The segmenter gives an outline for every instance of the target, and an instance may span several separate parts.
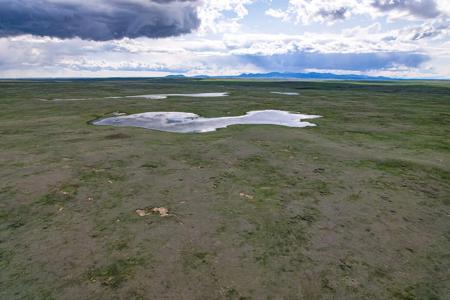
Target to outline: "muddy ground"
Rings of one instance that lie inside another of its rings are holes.
[[[445,82],[265,82],[214,80],[111,80],[29,81],[1,81],[0,89],[0,299],[414,299],[449,299],[450,291],[450,154],[449,150],[450,84]],[[319,126],[312,128],[290,128],[275,126],[235,126],[204,134],[175,134],[142,129],[93,126],[88,121],[116,112],[178,111],[195,113],[207,117],[234,115],[261,109],[277,109],[324,116],[311,121]],[[38,99],[108,97],[147,94],[229,92],[229,97],[200,99],[175,97],[161,100],[131,99],[95,99],[84,101],[42,101]],[[297,92],[297,96],[277,95],[270,91]],[[167,208],[169,216],[162,216],[155,208]]]

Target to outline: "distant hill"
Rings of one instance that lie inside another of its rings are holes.
[[[192,76],[192,78],[245,78],[252,79],[250,78],[261,79],[324,79],[347,80],[399,80],[394,78],[379,76],[369,76],[365,75],[345,74],[321,73],[316,72],[302,73],[291,73],[271,72],[269,73],[244,73],[239,75],[229,76],[216,76],[200,75]],[[181,75],[170,75],[166,78],[188,78],[187,76]]]
[[[275,78],[290,79],[288,78],[297,79],[329,79],[352,80],[393,80],[393,78],[378,76],[377,77],[364,75],[346,74],[321,73],[314,72],[306,73],[288,73],[273,72],[269,73],[246,73],[236,76],[238,78]]]
[[[181,75],[169,75],[165,77],[167,78],[175,79],[186,78],[186,76],[179,74]]]

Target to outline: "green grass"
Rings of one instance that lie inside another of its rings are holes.
[[[326,82],[175,79],[98,79],[92,80],[50,80],[0,81],[0,179],[0,299],[108,299],[121,298],[162,299],[445,299],[448,294],[449,249],[450,131],[450,84],[445,81],[360,82],[340,81]],[[308,128],[289,128],[277,126],[235,126],[204,134],[176,134],[143,129],[93,126],[88,121],[117,112],[138,113],[150,111],[192,112],[206,117],[233,116],[260,109],[276,109],[324,116],[312,121],[319,126]],[[220,92],[230,92],[229,97],[199,99],[174,97],[163,100],[105,99],[101,97],[165,93]],[[137,208],[168,207],[172,216],[163,218],[155,214],[143,217],[136,215]],[[39,98],[97,98],[89,101],[45,102]],[[270,91],[298,91],[298,96],[277,96]]]
[[[100,267],[94,268],[88,271],[87,276],[90,282],[99,282],[103,285],[115,289],[119,287],[126,281],[131,279],[134,273],[134,269],[143,263],[142,259],[130,258],[125,259],[120,259],[115,261],[108,265]]]
[[[185,270],[189,272],[189,271],[201,268],[202,266],[210,264],[210,260],[212,256],[212,255],[207,252],[201,251],[186,251],[184,252],[183,253],[183,261],[182,263]]]

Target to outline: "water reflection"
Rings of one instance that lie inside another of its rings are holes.
[[[169,97],[194,97],[199,98],[220,97],[224,97],[228,96],[228,92],[221,92],[217,93],[204,93],[184,94],[159,94],[139,95],[134,96],[114,97],[105,97],[110,99],[127,98],[134,98],[149,99],[156,100],[165,99]]]
[[[273,94],[286,95],[291,96],[295,96],[300,94],[296,92],[270,92]]]
[[[276,110],[262,110],[260,111],[251,111],[246,114],[241,116],[225,117],[209,118],[201,117],[193,113],[177,112],[150,112],[138,114],[111,117],[97,120],[91,123],[95,125],[103,125],[129,127],[137,127],[170,132],[183,133],[200,133],[209,132],[232,125],[245,124],[255,124],[278,125],[290,127],[301,127],[316,126],[315,124],[301,120],[318,118],[321,116],[315,115],[308,115]]]

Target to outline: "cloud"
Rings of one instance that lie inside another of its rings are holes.
[[[88,40],[102,41],[125,38],[147,37],[156,38],[174,36],[189,33],[200,25],[200,20],[197,14],[198,0],[91,0],[87,1],[75,0],[0,0],[0,37],[15,36],[25,34],[54,37],[65,39],[77,37]]]
[[[319,15],[325,19],[332,20],[341,20],[346,19],[346,14],[348,13],[349,9],[345,7],[341,7],[337,9],[325,10],[327,9],[321,9],[318,11],[318,15]]]
[[[384,12],[396,11],[405,13],[412,16],[422,18],[434,18],[440,15],[442,13],[438,10],[436,0],[375,0],[371,5],[379,10],[379,11]]]
[[[409,45],[419,45],[415,41],[424,40],[431,42],[438,40],[443,40],[450,37],[450,23],[442,20],[434,20],[432,21],[423,22],[419,25],[408,26],[398,29],[382,32],[381,31],[381,26],[378,22],[365,27],[357,26],[352,28],[343,30],[343,39],[359,39],[359,37],[363,37],[370,36],[372,39],[365,44],[373,43],[381,46],[384,41],[387,48],[390,45],[397,47]],[[424,46],[423,42],[421,45]]]
[[[271,8],[267,10],[266,10],[265,14],[272,17],[277,18],[284,20],[288,20],[289,18],[289,13],[280,9],[275,9]]]
[[[412,39],[414,27],[405,32],[403,40],[391,39],[390,36],[399,36],[398,32],[378,33],[378,25],[365,28],[358,28],[343,35],[335,34],[304,34],[300,35],[258,34],[227,34],[215,39],[199,37],[187,39],[183,37],[164,39],[159,39],[157,43],[150,39],[146,38],[105,41],[90,41],[78,39],[62,40],[48,37],[24,36],[9,38],[0,38],[0,76],[6,77],[10,74],[19,74],[45,76],[60,74],[70,74],[74,76],[99,76],[106,73],[110,76],[135,75],[145,76],[151,72],[159,74],[181,73],[191,75],[199,74],[216,75],[230,75],[247,72],[259,72],[274,71],[297,72],[309,69],[358,72],[393,69],[398,70],[400,65],[404,69],[418,68],[429,59],[429,54],[421,50]],[[373,32],[369,40],[363,32]]]
[[[225,43],[227,52],[234,55],[267,55],[284,54],[292,52],[331,53],[350,53],[405,52],[422,52],[420,45],[411,40],[411,35],[409,30],[408,32],[409,38],[398,38],[404,34],[396,30],[385,32],[378,32],[379,28],[379,24],[375,24],[368,27],[356,27],[351,30],[345,31],[341,34],[313,33],[304,33],[300,35],[260,34],[224,35],[223,42]]]
[[[259,0],[203,0],[198,9],[198,13],[201,20],[201,25],[199,29],[200,33],[205,34],[211,32],[215,33],[228,32],[237,32],[240,27],[240,22],[248,13],[247,6]]]
[[[309,24],[314,22],[332,24],[336,21],[348,19],[353,16],[364,15],[374,17],[387,17],[391,19],[399,18],[404,19],[431,19],[439,17],[448,17],[450,9],[448,4],[448,0],[289,0],[288,6],[285,10],[269,8],[266,12],[267,15],[287,21],[293,22],[297,24]]]
[[[278,10],[270,9],[266,11],[266,14],[273,17],[280,18],[284,21],[292,21],[296,23],[308,24],[312,22],[327,23],[333,23],[334,21],[346,19],[352,14],[354,10],[360,10],[363,5],[357,0],[289,0],[288,8],[284,11],[279,9]]]
[[[398,66],[403,66],[411,68],[416,68],[425,62],[429,60],[428,56],[423,54],[399,52],[379,53],[321,53],[296,52],[292,53],[272,55],[268,56],[248,55],[240,57],[245,61],[266,70],[286,72],[298,72],[307,69],[343,70],[360,71],[366,71],[387,69],[394,68]]]
[[[408,39],[412,41],[416,41],[429,38],[440,38],[445,37],[450,35],[450,24],[440,24],[426,23],[420,26],[416,27],[406,28],[400,31],[398,36],[404,39]]]

